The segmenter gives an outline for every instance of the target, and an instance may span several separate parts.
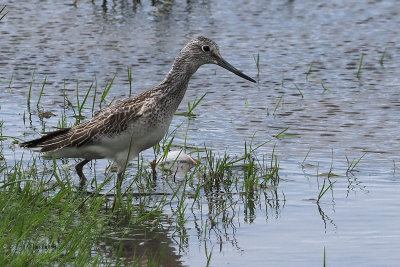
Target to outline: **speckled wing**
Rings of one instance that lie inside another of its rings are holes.
[[[90,120],[71,128],[67,128],[47,133],[40,138],[28,142],[20,143],[22,147],[37,149],[41,152],[48,152],[67,147],[80,147],[98,141],[100,138],[110,136],[117,135],[127,129],[128,125],[136,120],[141,116],[140,111],[144,102],[137,99],[126,99],[98,113]]]

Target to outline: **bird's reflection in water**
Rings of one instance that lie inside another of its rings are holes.
[[[132,264],[147,265],[151,266],[155,265],[164,266],[183,266],[180,260],[181,256],[177,255],[176,250],[174,247],[174,241],[170,238],[170,234],[168,230],[159,225],[156,229],[152,229],[150,225],[134,225],[129,227],[121,227],[117,229],[119,231],[109,232],[100,239],[96,249],[100,250],[105,257],[111,259],[118,259],[125,264]]]

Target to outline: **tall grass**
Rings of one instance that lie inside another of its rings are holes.
[[[102,193],[105,185],[109,183],[111,179],[106,179],[96,187],[92,193],[76,190],[74,184],[70,182],[69,172],[64,170],[56,161],[43,173],[40,159],[34,157],[27,162],[22,158],[13,165],[7,165],[6,161],[0,161],[0,248],[0,266],[45,266],[64,265],[97,266],[105,264],[118,265],[130,263],[134,265],[141,263],[144,258],[156,266],[161,259],[162,251],[149,255],[139,254],[127,262],[122,259],[118,250],[112,252],[116,257],[110,258],[110,251],[101,247],[104,236],[117,229],[118,225],[123,225],[135,228],[144,223],[153,222],[153,227],[157,227],[158,223],[153,219],[160,217],[161,211],[166,203],[163,196],[157,203],[148,195],[140,198],[151,199],[143,205],[135,203],[131,193],[125,192],[126,197],[122,203],[119,210],[112,212],[108,209],[108,193]],[[123,240],[114,240],[117,244]],[[116,226],[110,228],[111,224]]]
[[[0,223],[0,266],[38,266],[60,264],[93,264],[103,256],[100,251],[94,256],[92,250],[103,231],[102,227],[111,216],[100,212],[98,207],[105,199],[101,197],[92,198],[84,203],[82,194],[73,191],[72,186],[47,187],[47,180],[39,174],[34,159],[31,165],[24,167],[21,160],[14,165],[0,168],[0,175],[2,182],[0,197],[0,208],[1,212]]]

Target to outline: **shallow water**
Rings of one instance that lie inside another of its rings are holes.
[[[141,5],[128,1],[78,1],[77,5],[51,1],[34,1],[22,4],[15,0],[7,3],[8,14],[0,23],[1,42],[0,51],[0,121],[4,121],[2,134],[28,139],[43,128],[35,105],[46,76],[46,84],[39,108],[57,115],[44,120],[47,128],[56,126],[63,110],[63,87],[71,100],[75,100],[77,80],[82,97],[93,81],[97,82],[99,91],[116,75],[109,97],[119,99],[130,95],[126,69],[131,66],[133,77],[133,95],[157,85],[168,71],[175,56],[187,41],[197,35],[206,35],[217,42],[225,59],[248,75],[260,79],[256,86],[216,66],[203,66],[194,76],[179,111],[186,111],[188,102],[209,92],[194,112],[199,116],[190,120],[187,145],[212,148],[215,152],[242,155],[245,141],[250,141],[255,132],[255,144],[273,139],[258,152],[269,156],[274,146],[279,160],[281,181],[276,195],[258,198],[250,216],[237,195],[231,203],[236,216],[230,225],[220,223],[203,238],[198,236],[213,199],[206,195],[201,198],[202,208],[186,214],[188,221],[185,226],[189,238],[183,242],[175,238],[167,222],[159,240],[173,247],[165,252],[175,264],[202,266],[206,264],[206,254],[212,250],[211,265],[271,265],[306,266],[322,264],[325,246],[328,264],[343,265],[397,265],[400,258],[400,194],[399,163],[400,65],[400,10],[397,1],[330,1],[326,3],[311,1],[245,1],[226,9],[228,1],[165,2],[152,6],[150,1],[143,0]],[[332,172],[344,176],[347,168],[346,156],[351,160],[359,158],[366,152],[353,175],[336,177],[332,192],[327,193],[318,205],[316,201],[323,178],[317,179],[317,173]],[[7,140],[2,142],[5,159],[11,162],[21,157],[22,151]],[[181,132],[185,133],[189,118],[175,116],[170,129],[183,125]],[[34,79],[30,115],[26,103],[32,75]],[[102,247],[111,254],[113,237],[106,237]],[[97,161],[96,165],[99,177],[107,162]],[[287,128],[286,137],[278,139],[272,137]],[[254,58],[260,53],[259,78]],[[144,159],[152,160],[153,151],[145,151]],[[359,79],[357,73],[362,54],[363,62]],[[142,238],[133,233],[129,240],[134,241]],[[178,136],[175,141],[182,144],[185,140]],[[83,114],[90,116],[91,112],[88,108]],[[186,202],[191,206],[193,201],[189,198]],[[300,166],[306,156],[305,167]]]

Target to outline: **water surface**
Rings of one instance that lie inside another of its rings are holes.
[[[399,263],[400,240],[399,171],[400,57],[400,11],[397,1],[244,1],[236,3],[212,0],[159,2],[153,6],[150,1],[143,0],[140,5],[129,1],[77,1],[76,5],[67,2],[37,1],[22,4],[16,0],[7,2],[8,15],[0,23],[1,42],[0,51],[0,119],[3,123],[3,134],[27,139],[38,136],[43,127],[36,104],[44,78],[46,84],[39,108],[57,115],[44,119],[46,129],[57,126],[64,107],[63,88],[70,99],[75,100],[77,82],[82,96],[94,81],[101,91],[115,77],[108,99],[129,97],[128,67],[132,69],[133,79],[132,90],[135,95],[158,84],[169,70],[175,56],[187,41],[198,35],[206,35],[217,42],[224,58],[250,76],[258,78],[258,85],[253,85],[216,66],[203,66],[193,77],[179,112],[187,111],[186,103],[209,92],[194,112],[199,115],[190,121],[187,143],[192,146],[212,148],[214,152],[232,156],[244,154],[244,141],[249,142],[255,133],[254,143],[273,140],[258,151],[259,157],[270,157],[273,147],[279,160],[281,180],[277,189],[255,199],[252,207],[246,206],[240,196],[232,196],[229,215],[235,218],[227,225],[219,223],[205,234],[201,230],[219,199],[227,199],[226,195],[202,195],[200,207],[187,211],[185,228],[188,238],[184,240],[174,237],[174,230],[166,220],[164,232],[154,235],[158,243],[168,244],[167,256],[169,265],[205,266],[207,256],[212,250],[211,265],[306,266],[322,264],[324,246],[327,252],[327,263],[336,265],[393,266]],[[329,172],[331,168],[334,174],[342,175],[330,179],[336,182],[319,204],[315,202],[324,179],[320,174]],[[19,160],[23,152],[8,139],[1,142],[6,161]],[[118,248],[119,239],[111,234],[99,246],[112,255]],[[187,117],[175,116],[170,129],[181,126],[179,131],[184,134],[189,121]],[[355,171],[346,177],[347,160],[359,159],[366,152]],[[127,246],[140,240],[151,244],[133,230],[126,242]],[[100,177],[108,162],[97,161],[95,170]],[[26,102],[33,76],[32,104],[29,111]],[[143,152],[144,160],[152,161],[153,151]],[[287,128],[286,135],[279,139],[273,137]],[[184,137],[178,135],[174,142],[184,144]],[[161,180],[157,186],[161,193],[166,182]],[[357,73],[362,55],[363,62],[359,78]],[[258,53],[260,58],[259,73],[255,62]],[[68,109],[69,122],[73,122],[72,111]],[[84,114],[90,118],[91,110],[85,109]],[[187,203],[190,207],[193,201],[188,197]],[[173,212],[166,209],[166,218]],[[128,250],[126,258],[132,257]]]

